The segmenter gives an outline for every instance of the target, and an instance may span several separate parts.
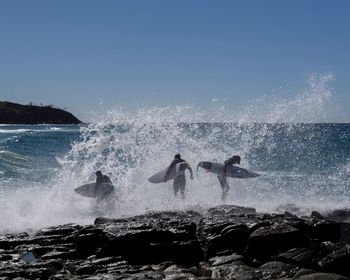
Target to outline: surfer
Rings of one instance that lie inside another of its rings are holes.
[[[181,198],[184,199],[185,197],[185,192],[186,180],[184,172],[180,175],[176,176],[173,180],[174,196],[175,196],[175,198],[180,190]],[[174,159],[169,166],[166,172],[165,177],[166,178],[173,167],[174,169],[176,165],[176,164],[184,162],[185,163],[187,163],[183,165],[183,170],[188,169],[190,172],[190,179],[193,180],[193,172],[189,164],[183,159],[182,159],[180,154],[175,154]]]
[[[231,165],[240,164],[241,160],[241,157],[237,155],[235,155],[230,158],[224,161],[224,173],[217,176],[222,189],[222,193],[221,197],[222,201],[226,201],[227,195],[228,195],[229,187],[227,179],[226,171],[228,166]]]
[[[110,179],[107,175],[103,175],[101,171],[99,169],[97,172],[96,170],[95,176],[96,174],[95,191],[95,195],[97,192],[99,187],[103,184],[111,184],[112,186],[112,183]]]

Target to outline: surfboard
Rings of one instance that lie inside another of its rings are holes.
[[[249,171],[246,169],[231,165],[226,168],[226,175],[229,177],[245,179],[248,178],[253,178],[259,176],[260,176],[260,174],[253,172]],[[200,161],[202,162],[199,162],[198,166],[210,172],[217,174],[223,174],[224,170],[224,164],[223,164],[212,162]]]
[[[165,179],[165,177],[168,167],[164,169],[163,169],[150,177],[147,180],[152,183],[161,183],[166,182],[180,175],[185,173],[186,167],[188,163],[186,162],[179,162],[181,163],[177,163],[174,168],[171,169],[167,177]]]
[[[95,194],[95,183],[88,183],[90,184],[85,184],[74,189],[75,191],[76,192],[81,195],[87,197],[98,198],[102,198],[107,196],[113,192],[114,191],[114,187],[112,184],[104,183],[100,184]]]

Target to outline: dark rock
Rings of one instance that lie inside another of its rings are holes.
[[[273,224],[275,225],[260,228],[252,233],[250,237],[245,255],[246,260],[250,261],[256,258],[261,261],[266,261],[272,256],[276,254],[293,248],[304,247],[309,245],[309,241],[305,234],[298,229],[293,227],[286,224]]]
[[[243,253],[246,247],[248,240],[249,236],[249,232],[247,228],[241,225],[235,226],[237,225],[230,225],[223,229],[221,233],[211,238],[207,242],[207,256],[210,257],[215,256],[217,253],[228,249],[232,251],[232,252]]]
[[[212,266],[218,266],[231,263],[234,262],[238,262],[236,261],[242,262],[243,260],[243,256],[241,255],[233,254],[228,256],[214,257],[209,260],[209,262],[211,265]]]
[[[87,264],[76,268],[75,273],[78,275],[93,275],[96,271],[96,267],[93,265]]]
[[[13,259],[13,255],[9,254],[1,254],[0,257],[0,262],[5,261],[12,260]]]
[[[265,278],[270,279],[272,278],[279,279],[284,277],[289,278],[293,277],[299,269],[298,267],[290,264],[288,264],[281,262],[276,261],[272,261],[264,264],[259,267],[260,272],[261,271]],[[269,278],[266,277],[269,276]]]
[[[159,213],[151,213],[127,219],[96,219],[95,224],[108,234],[108,241],[107,239],[105,245],[98,253],[98,257],[113,256],[121,256],[128,261],[132,263],[157,263],[167,261],[173,261],[182,264],[196,264],[203,259],[203,254],[198,240],[196,236],[196,224],[191,220],[191,216],[184,218],[182,217],[187,217],[185,213],[175,213],[166,212],[161,220],[157,217]]]
[[[196,268],[191,269],[184,267],[180,266],[173,264],[175,265],[170,266],[163,271],[163,273],[166,279],[181,279],[186,280],[186,279],[190,280],[195,278],[195,274],[197,270]]]
[[[340,275],[329,273],[312,273],[314,274],[309,274],[294,278],[292,279],[295,280],[349,280],[349,278]]]
[[[98,266],[105,265],[118,262],[122,261],[124,260],[120,257],[104,257],[106,258],[94,259],[91,263],[94,265]]]
[[[76,233],[83,228],[82,226],[75,224],[67,224],[65,225],[55,226],[47,228],[42,229],[37,232],[36,232],[35,236],[60,236],[64,237],[68,235],[71,235]]]
[[[201,220],[198,226],[198,233],[199,239],[204,250],[204,254],[205,260],[222,253],[229,254],[235,253],[242,254],[246,248],[250,232],[249,226],[256,225],[259,220],[255,214],[255,209],[227,205],[216,208],[209,209],[208,216]]]
[[[326,219],[339,222],[350,222],[350,209],[336,209],[338,210],[334,210],[325,214]]]
[[[298,279],[298,277],[299,277],[311,274],[316,273],[316,271],[312,269],[303,269],[305,268],[301,269],[294,275],[293,279]]]
[[[343,222],[329,221],[316,216],[299,218],[292,213],[276,214],[255,213],[255,209],[227,205],[212,208],[203,215],[196,212],[150,212],[143,215],[120,219],[97,218],[94,225],[82,226],[72,224],[42,229],[33,235],[23,234],[0,234],[0,275],[0,279],[12,279],[19,277],[26,279],[74,280],[87,279],[91,280],[124,279],[195,279],[199,280],[224,279],[343,279],[350,274],[347,265],[350,261],[347,243],[349,239],[350,225]],[[35,262],[26,262],[19,257],[29,252],[35,256]]]
[[[209,216],[232,216],[230,215],[236,216],[243,215],[256,214],[256,210],[255,209],[250,207],[246,207],[231,205],[222,205],[217,207],[208,209],[208,212]]]
[[[305,210],[296,205],[292,203],[286,203],[281,205],[276,208],[276,212],[285,213],[283,212],[288,212],[298,216],[302,216],[303,215]]]
[[[234,263],[213,267],[212,268],[212,278],[215,279],[262,279],[262,272],[258,270],[255,268],[245,265],[241,262],[234,262]]]
[[[251,279],[255,280],[266,279],[291,279],[295,274],[298,270],[298,267],[289,264],[285,264],[281,262],[270,262],[263,265],[258,268],[251,267],[239,262],[234,262],[234,263],[218,266],[212,268],[212,275],[213,279]]]
[[[276,257],[276,260],[286,263],[294,264],[294,265],[302,267],[312,267],[313,265],[313,258],[315,254],[315,250],[311,248],[295,248],[280,254]]]
[[[310,217],[314,219],[321,220],[325,220],[325,217],[320,214],[320,213],[316,211],[312,211]]]
[[[55,251],[57,250],[50,252],[41,256],[41,259],[56,259],[60,258],[67,259],[72,259],[76,258],[76,252],[72,250],[73,251]]]
[[[51,276],[55,274],[57,271],[49,267],[32,267],[34,268],[29,268],[25,270],[25,277],[32,279],[47,279]]]
[[[210,264],[206,262],[200,262],[198,265],[198,274],[202,276],[202,277],[206,277],[210,279],[211,279],[212,275],[212,270]]]
[[[326,272],[330,272],[337,273],[348,276],[350,276],[350,265],[349,267],[350,259],[350,245],[346,244],[342,246],[342,248],[335,251],[325,257],[318,262],[319,265],[322,271]]]
[[[321,241],[327,241],[338,242],[340,239],[341,228],[340,224],[332,221],[322,221],[315,223],[310,234],[313,238],[316,238]]]
[[[270,226],[274,223],[273,222],[266,220],[264,221],[260,221],[255,223],[251,223],[251,225],[249,229],[250,233],[252,233],[260,228]]]
[[[70,113],[61,109],[55,108],[51,106],[44,106],[24,105],[8,102],[0,102],[0,123],[3,124],[79,124],[82,122]]]
[[[345,223],[341,222],[339,223],[340,227],[340,234],[339,241],[341,242],[345,242],[350,243],[350,223]]]
[[[90,226],[91,227],[86,227],[78,232],[78,233],[75,238],[75,243],[77,255],[82,258],[84,258],[94,254],[105,245],[108,239],[108,238],[105,232],[101,229]]]

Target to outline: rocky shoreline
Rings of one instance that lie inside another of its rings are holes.
[[[0,124],[60,124],[81,124],[81,121],[78,119],[71,113],[61,109],[53,107],[52,105],[47,106],[25,105],[9,102],[4,102],[0,101]]]
[[[93,225],[85,226],[70,224],[46,228],[30,235],[26,233],[0,235],[0,279],[49,279],[53,280],[76,279],[203,279],[350,279],[350,223],[345,222],[350,218],[349,210],[335,211],[324,217],[315,211],[309,217],[299,217],[287,212],[283,214],[271,214],[257,213],[255,209],[230,205],[225,205],[209,209],[205,214],[193,211],[181,212],[152,212],[133,217],[119,219],[97,218]]]

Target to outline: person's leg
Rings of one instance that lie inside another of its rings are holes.
[[[228,195],[229,187],[226,176],[220,175],[217,176],[220,183],[222,189],[222,193],[221,198],[223,202],[226,201],[227,195]]]
[[[179,189],[178,185],[174,184],[173,183],[174,195],[176,198],[179,190]]]
[[[174,183],[176,178],[177,191],[181,190],[180,191],[180,194],[182,199],[186,198],[185,197],[185,191],[186,179],[184,175],[181,175],[176,177],[175,176]]]
[[[185,197],[185,181],[180,187],[180,191],[181,197],[183,200]]]
[[[177,177],[175,177],[173,181],[174,196],[177,197],[177,195],[179,191],[179,182]]]
[[[226,201],[229,189],[229,184],[228,186],[227,179],[225,185],[222,186],[222,194],[221,198],[224,203]]]

